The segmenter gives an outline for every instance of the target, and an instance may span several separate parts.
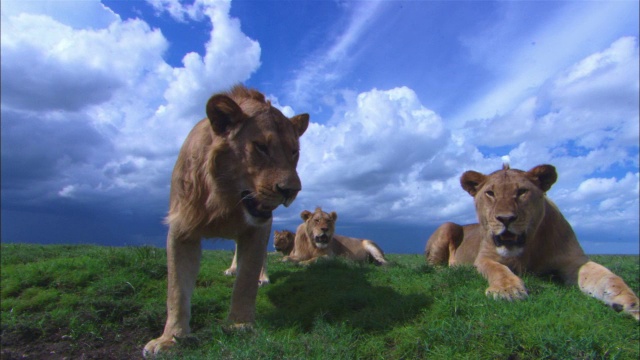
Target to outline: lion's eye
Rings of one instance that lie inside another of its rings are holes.
[[[264,144],[258,142],[254,142],[254,146],[258,151],[259,152],[267,156],[269,156],[269,151],[268,147]]]
[[[318,219],[314,219],[315,223],[319,223],[321,221]]]
[[[493,191],[489,190],[485,192],[485,193],[488,197],[493,198],[495,195]]]
[[[518,189],[517,193],[517,197],[521,197],[527,193],[528,193],[528,189]]]

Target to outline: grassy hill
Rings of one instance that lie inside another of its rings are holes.
[[[269,254],[269,272],[272,284],[259,290],[257,305],[257,325],[254,332],[224,333],[221,326],[227,314],[234,279],[222,275],[233,257],[230,251],[205,251],[192,305],[192,335],[180,341],[179,348],[166,359],[398,359],[402,358],[465,359],[638,359],[640,355],[640,325],[631,318],[615,312],[596,300],[583,295],[578,289],[530,276],[523,277],[531,295],[527,300],[513,303],[488,299],[483,295],[487,284],[472,267],[444,268],[427,266],[422,255],[387,255],[392,265],[384,268],[338,260],[321,262],[306,268],[279,262],[280,254]],[[147,341],[160,335],[165,322],[166,278],[166,257],[164,249],[146,247],[52,246],[3,244],[1,250],[1,289],[2,359],[137,359]],[[593,256],[596,260],[623,277],[637,294],[640,289],[640,265],[638,256]]]

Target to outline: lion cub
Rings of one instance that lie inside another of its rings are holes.
[[[306,265],[314,262],[323,257],[341,256],[358,261],[369,261],[373,262],[377,265],[383,265],[387,264],[383,251],[371,240],[353,238],[334,234],[337,215],[334,211],[328,214],[319,207],[312,213],[306,210],[301,212],[301,217],[304,222],[298,226],[295,236],[292,252],[283,258],[283,261],[290,261]]]
[[[603,266],[589,260],[583,251],[570,225],[556,206],[544,195],[557,180],[556,169],[550,165],[539,165],[526,172],[514,169],[505,164],[502,170],[486,175],[473,171],[466,171],[460,179],[461,185],[474,199],[479,224],[461,226],[453,223],[444,223],[433,233],[426,244],[425,253],[427,262],[431,264],[473,264],[489,283],[486,294],[496,299],[512,300],[526,298],[528,294],[523,282],[516,274],[527,272],[538,274],[558,274],[565,284],[577,284],[583,292],[604,302],[615,310],[627,313],[639,320],[639,299],[622,279]]]

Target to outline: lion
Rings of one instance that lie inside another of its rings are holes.
[[[336,256],[340,256],[357,261],[370,261],[378,265],[386,265],[387,261],[384,256],[384,254],[377,244],[370,240],[353,238],[335,234],[335,223],[337,219],[337,212],[326,213],[319,207],[312,213],[309,211],[305,210],[300,213],[303,223],[297,227],[294,242],[293,249],[290,255],[284,257],[283,261],[289,261],[306,265],[316,262],[320,258],[328,258]]]
[[[295,234],[287,230],[280,231],[274,231],[274,246],[276,250],[286,256],[290,254],[293,250],[294,244]]]
[[[287,230],[280,232],[276,230],[274,233],[274,246],[277,251],[281,252],[285,255],[289,255],[293,248],[294,234]],[[237,271],[237,247],[233,257],[232,263],[229,268],[224,271],[224,275],[229,276],[235,276]],[[267,273],[266,267],[267,263],[265,258],[259,279],[259,286],[266,285],[270,283]]]
[[[461,185],[474,199],[479,224],[461,225],[448,222],[440,226],[427,241],[425,249],[426,261],[431,264],[472,264],[487,279],[489,286],[486,290],[486,295],[497,299],[516,300],[526,298],[528,294],[523,281],[516,275],[528,272],[539,275],[550,274],[557,275],[562,282],[569,285],[578,285],[582,292],[602,301],[617,311],[623,311],[639,321],[639,299],[622,279],[603,266],[589,260],[578,242],[571,226],[554,203],[546,197],[546,193],[557,180],[556,168],[551,165],[539,165],[526,172],[514,169],[505,164],[501,170],[486,175],[473,171],[467,171],[460,178]]]
[[[301,182],[296,170],[299,154],[299,139],[309,125],[309,114],[301,114],[288,118],[270,104],[260,92],[238,85],[228,92],[213,95],[206,104],[206,118],[196,124],[187,137],[180,151],[172,174],[169,212],[165,222],[169,225],[167,240],[168,289],[167,294],[167,321],[162,335],[146,344],[142,355],[154,355],[174,345],[177,339],[190,333],[190,302],[199,270],[202,238],[215,238],[234,239],[237,245],[237,276],[232,292],[230,309],[227,320],[233,328],[240,329],[253,326],[255,315],[255,303],[260,273],[266,254],[266,248],[272,224],[272,213],[279,205],[290,206],[301,189]]]

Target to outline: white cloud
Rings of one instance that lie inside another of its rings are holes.
[[[474,157],[474,149],[458,145],[445,128],[440,117],[422,105],[413,91],[405,87],[386,90],[373,90],[358,94],[355,101],[346,100],[350,105],[334,115],[335,125],[324,125],[312,122],[301,140],[301,158],[298,168],[304,189],[290,210],[281,212],[282,219],[295,219],[301,210],[321,206],[326,209],[338,211],[343,221],[398,221],[404,223],[419,223],[430,217],[434,222],[452,216],[459,216],[463,204],[457,200],[469,197],[460,188],[457,178],[459,170],[466,161]]]
[[[557,8],[546,21],[531,21],[536,17],[531,7],[513,2],[501,3],[503,14],[500,20],[485,30],[471,37],[462,39],[463,44],[469,49],[471,58],[496,73],[496,83],[478,99],[461,108],[452,120],[459,126],[477,119],[485,119],[504,115],[531,96],[551,78],[557,75],[557,70],[566,68],[582,58],[585,53],[596,51],[609,45],[611,40],[629,34],[620,34],[620,29],[628,28],[637,29],[638,2],[630,1],[596,2],[562,2],[550,4]],[[610,21],[616,21],[618,26],[612,26]]]
[[[14,17],[21,14],[42,15],[76,29],[88,29],[107,28],[111,23],[121,20],[119,16],[98,1],[91,0],[59,1],[7,0],[3,0],[0,5],[3,18],[7,18]]]
[[[236,83],[241,83],[247,80],[253,72],[259,68],[261,51],[259,43],[247,37],[241,30],[240,20],[229,17],[230,1],[205,1],[203,5],[203,13],[212,21],[212,28],[209,41],[205,46],[206,53],[203,57],[194,52],[185,55],[183,62],[184,67],[173,69],[173,79],[165,93],[169,111],[175,109],[177,116],[198,117],[203,117],[207,98],[213,93],[229,89]]]
[[[31,2],[27,5],[2,1],[2,80],[3,168],[21,166],[13,158],[41,162],[35,159],[47,159],[48,189],[34,194],[40,187],[32,187],[32,198],[45,200],[51,196],[82,198],[124,196],[134,207],[138,196],[147,196],[157,202],[168,197],[168,181],[179,147],[192,126],[205,115],[204,109],[208,96],[244,81],[259,67],[260,45],[243,34],[238,20],[229,17],[229,1],[199,1],[196,6],[213,25],[203,56],[193,53],[185,54],[184,67],[172,68],[162,58],[169,45],[159,29],[151,29],[147,23],[138,19],[123,21],[98,1],[73,2],[75,6],[56,7],[60,3],[43,1]],[[19,144],[30,144],[29,151],[41,151],[40,155],[14,151]],[[42,138],[53,147],[38,146],[34,141]],[[86,17],[94,17],[96,21],[78,22]],[[14,145],[5,147],[6,141]]]
[[[165,12],[169,13],[173,18],[181,22],[186,22],[187,18],[197,20],[201,20],[203,16],[203,7],[215,4],[215,2],[222,3],[223,1],[228,3],[230,1],[222,0],[197,0],[192,4],[185,4],[178,0],[145,0],[150,4],[151,4],[158,14]]]
[[[615,41],[608,47],[581,60],[547,81],[549,85],[541,88],[537,94],[524,100],[512,110],[501,116],[483,120],[481,124],[466,127],[462,131],[466,140],[478,145],[492,147],[513,145],[512,158],[521,163],[534,163],[538,161],[550,161],[563,162],[565,158],[583,169],[582,175],[587,176],[593,171],[606,169],[615,164],[627,166],[634,163],[639,139],[638,128],[639,91],[638,46],[636,38],[625,37]]]

